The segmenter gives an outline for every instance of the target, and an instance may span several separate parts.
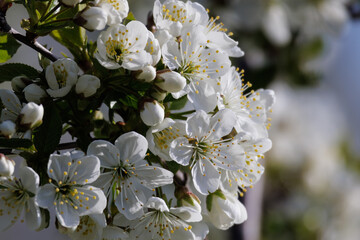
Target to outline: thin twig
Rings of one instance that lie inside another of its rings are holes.
[[[57,57],[34,39],[31,39],[31,40],[27,37],[21,34],[10,26],[7,22],[5,16],[5,12],[0,12],[0,32],[2,32],[10,34],[17,40],[22,43],[32,48],[36,51],[40,53],[47,58],[52,61],[54,61],[58,60],[58,57]]]

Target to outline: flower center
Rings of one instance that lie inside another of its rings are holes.
[[[187,19],[186,12],[187,12],[186,9],[180,6],[175,3],[171,3],[166,6],[165,3],[162,7],[163,15],[163,19],[169,20],[174,22],[178,22],[185,23],[186,17]]]
[[[66,82],[68,75],[67,71],[66,70],[64,65],[62,64],[61,64],[57,66],[53,66],[56,79],[59,85],[59,88],[65,87],[66,86]]]

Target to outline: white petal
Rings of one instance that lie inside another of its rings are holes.
[[[203,81],[198,81],[199,84],[192,84],[188,85],[189,87],[189,92],[188,97],[189,101],[193,104],[195,109],[200,110],[207,112],[213,111],[217,104],[217,95],[214,88],[211,83],[210,80],[201,80]]]
[[[139,166],[136,166],[136,173],[138,176],[139,180],[144,180],[144,185],[151,189],[173,183],[173,173],[161,167],[155,166],[154,165],[150,166],[146,166],[146,162],[144,160],[144,163]]]
[[[148,143],[145,137],[135,132],[131,132],[121,135],[115,142],[115,146],[119,149],[120,155],[122,160],[129,160],[130,163],[133,163],[137,161],[142,160],[144,159],[148,148]]]
[[[85,186],[81,187],[78,187],[78,192],[83,192],[84,194],[77,195],[83,200],[83,207],[78,207],[78,212],[79,216],[82,216],[92,214],[99,214],[103,213],[104,208],[105,209],[107,202],[104,192],[100,189],[92,186]],[[88,199],[85,198],[88,197]]]
[[[103,233],[102,238],[108,240],[113,240],[128,239],[128,233],[127,233],[122,229],[118,227],[112,226],[107,226],[103,231]]]
[[[186,126],[186,130],[187,134],[191,137],[200,138],[208,134],[210,122],[210,118],[206,112],[201,110],[199,110],[188,118]]]
[[[100,175],[100,160],[95,156],[86,156],[77,160],[71,165],[70,170],[68,182],[72,182],[75,181],[76,183],[81,185],[94,182]]]
[[[2,104],[3,104],[7,110],[13,113],[18,114],[19,114],[21,110],[21,105],[20,101],[16,95],[12,91],[5,89],[0,89],[0,96]],[[12,119],[8,119],[6,120],[10,120]]]
[[[26,190],[32,192],[30,193],[36,194],[38,186],[39,186],[39,177],[37,173],[32,169],[29,167],[21,166],[20,171],[20,178],[23,186]]]
[[[93,155],[97,156],[100,160],[101,166],[103,167],[112,168],[119,165],[120,163],[120,156],[119,151],[114,145],[107,141],[103,140],[97,140],[92,142],[91,142],[87,150],[87,155]]]
[[[237,120],[237,117],[234,112],[228,109],[223,109],[216,113],[210,120],[210,125],[212,130],[208,137],[208,139],[214,139],[218,140],[227,135],[231,132],[235,125]]]
[[[71,154],[68,152],[61,155],[55,154],[50,155],[49,161],[48,164],[48,174],[51,179],[53,179],[58,182],[60,181],[65,182],[66,174],[65,176],[64,172],[68,172],[69,168],[69,163],[73,164],[72,163]]]
[[[36,195],[35,200],[36,202],[40,207],[49,209],[54,203],[56,191],[54,186],[50,184],[46,184],[46,185],[40,187],[37,194]]]
[[[144,206],[145,207],[152,209],[160,210],[162,212],[169,212],[169,209],[166,204],[164,200],[160,198],[156,197],[150,197],[148,201]]]
[[[55,208],[56,215],[59,222],[62,226],[69,228],[73,228],[79,225],[80,221],[80,218],[78,213],[70,204],[66,204],[60,205],[62,204],[57,204],[57,205]]]
[[[183,220],[187,222],[199,222],[203,219],[202,218],[201,212],[195,210],[195,209],[188,207],[179,207],[175,208],[171,208],[170,211],[171,212],[182,219]]]
[[[33,197],[26,202],[26,206],[25,217],[26,223],[29,228],[33,230],[37,230],[40,226],[42,222],[41,215],[39,207],[35,204],[35,201]]]
[[[125,186],[115,200],[115,204],[119,211],[121,213],[127,218],[130,220],[133,220],[143,215],[144,214],[142,205],[144,201],[144,199],[139,199],[140,195],[141,196],[140,192],[135,194],[135,193],[132,188],[133,187],[129,187]]]
[[[184,137],[180,137],[171,142],[169,154],[171,158],[171,159],[184,166],[188,166],[193,155],[194,151],[191,144],[189,144],[189,140]]]
[[[218,188],[220,184],[220,175],[217,169],[207,160],[198,160],[198,161],[194,166],[191,172],[193,177],[193,182],[195,187],[200,193],[204,195],[208,195],[210,191],[210,193],[215,192]]]

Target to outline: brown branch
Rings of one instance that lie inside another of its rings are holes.
[[[0,32],[3,32],[12,35],[15,39],[24,44],[32,48],[47,58],[52,61],[54,61],[58,60],[58,57],[57,57],[47,49],[39,43],[37,42],[35,38],[28,38],[28,37],[21,34],[10,26],[7,22],[6,19],[6,12],[2,11],[0,11]]]

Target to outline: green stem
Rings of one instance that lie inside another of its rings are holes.
[[[51,5],[53,4],[53,0],[49,0],[48,4],[47,5],[46,9],[43,15],[40,19],[39,21],[42,21],[42,18],[47,14],[49,10]]]
[[[71,21],[74,19],[72,18],[63,18],[65,19],[60,19],[54,20],[50,22],[48,22],[44,24],[40,25],[41,26],[51,25],[51,24],[60,22]]]
[[[57,4],[50,12],[48,12],[45,16],[41,17],[39,21],[41,22],[44,21],[49,17],[60,7],[61,7],[61,3]]]
[[[62,10],[52,16],[48,18],[48,20],[52,19],[62,14],[71,9],[73,8],[66,8]]]

